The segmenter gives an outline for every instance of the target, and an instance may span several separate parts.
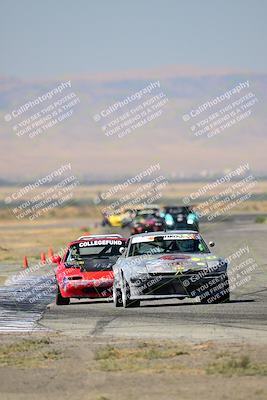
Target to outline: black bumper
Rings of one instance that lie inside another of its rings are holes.
[[[226,273],[220,273],[197,278],[192,279],[192,275],[177,275],[171,274],[167,275],[153,274],[145,275],[143,278],[139,277],[132,278],[130,283],[131,291],[134,296],[155,295],[177,295],[192,298],[203,295],[203,293],[207,292],[211,295],[227,286],[228,288],[228,279]],[[196,273],[193,277],[197,277]]]

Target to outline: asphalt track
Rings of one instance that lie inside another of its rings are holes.
[[[237,222],[223,222],[216,224],[204,225],[201,230],[206,240],[216,240],[216,246],[213,253],[225,256],[235,254],[238,250],[248,248],[247,252],[234,261],[229,271],[233,274],[236,284],[231,284],[231,303],[206,305],[190,300],[181,301],[174,299],[170,300],[141,302],[141,307],[132,309],[115,308],[112,302],[97,300],[79,301],[74,299],[69,306],[56,306],[53,301],[54,297],[54,287],[48,277],[33,276],[30,278],[35,300],[31,304],[28,300],[17,302],[17,298],[25,289],[25,282],[20,282],[13,286],[2,288],[0,292],[1,305],[0,322],[0,331],[4,332],[22,330],[31,332],[41,330],[54,331],[75,337],[84,336],[107,337],[115,337],[183,339],[193,341],[211,340],[244,341],[263,343],[267,343],[267,265],[266,261],[267,249],[267,224],[256,224],[241,220]],[[254,266],[252,271],[246,270],[242,276],[241,270],[236,271],[236,266],[250,258],[254,260]],[[51,288],[50,292],[44,291],[41,285],[47,282],[46,286]],[[29,287],[27,291],[29,300]]]
[[[54,300],[56,287],[53,284],[53,276],[39,276],[33,275],[22,277],[15,275],[14,282],[7,282],[5,286],[0,287],[0,333],[8,333],[12,332],[16,333],[31,332],[38,332],[46,330],[48,328],[44,328],[37,322],[41,319],[47,304]]]

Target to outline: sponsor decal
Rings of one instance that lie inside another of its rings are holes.
[[[153,242],[155,237],[153,236],[147,236],[143,237],[134,237],[132,240],[132,244],[137,243]]]
[[[162,260],[179,260],[190,259],[190,256],[182,255],[164,255],[159,258]]]
[[[147,242],[156,241],[158,237],[163,237],[163,240],[186,240],[190,239],[195,240],[200,240],[201,238],[200,234],[171,234],[167,235],[159,236],[157,235],[153,236],[149,236],[135,237],[132,239],[132,243],[143,243]]]
[[[200,235],[198,234],[172,234],[168,235],[164,235],[163,238],[165,240],[186,240],[191,239],[196,240],[200,239]]]
[[[175,276],[176,275],[178,275],[183,273],[185,268],[183,268],[185,267],[179,264],[177,264],[175,265],[174,266],[176,270]]]
[[[121,246],[122,245],[122,241],[120,240],[94,240],[96,241],[92,241],[80,242],[79,245],[80,248],[84,247],[97,246],[110,245],[114,245]]]

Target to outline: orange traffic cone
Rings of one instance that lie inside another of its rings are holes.
[[[51,248],[49,248],[48,252],[48,256],[50,260],[54,255],[53,249]]]
[[[46,258],[45,253],[42,252],[41,255],[41,263],[44,264],[46,263]]]
[[[23,261],[23,266],[24,270],[26,268],[28,268],[28,261],[26,256],[24,256]]]

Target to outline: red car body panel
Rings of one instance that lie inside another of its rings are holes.
[[[113,279],[114,279],[112,270],[89,271],[83,271],[79,268],[66,267],[65,264],[69,250],[74,245],[83,242],[88,242],[88,238],[83,240],[79,240],[69,243],[66,252],[62,259],[58,264],[56,271],[56,280],[62,297],[67,298],[107,298],[112,296]],[[120,246],[126,246],[127,238],[116,238],[107,236],[104,238],[91,237],[89,241],[112,241],[116,240],[121,242]]]

